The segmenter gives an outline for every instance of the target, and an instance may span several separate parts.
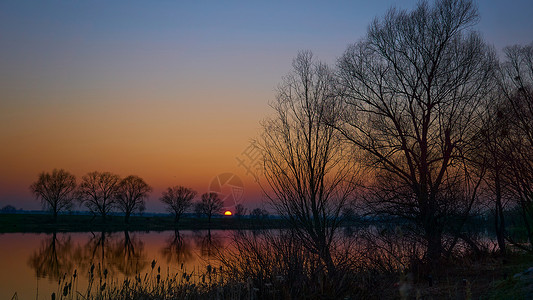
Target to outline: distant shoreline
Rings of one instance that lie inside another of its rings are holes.
[[[63,214],[59,215],[56,223],[54,223],[51,214],[21,213],[15,213],[13,214],[0,214],[0,233],[41,233],[64,232],[96,232],[103,231],[107,232],[122,231],[157,231],[180,230],[190,230],[225,229],[229,230],[242,229],[267,229],[284,228],[288,227],[286,222],[278,218],[259,219],[246,217],[240,218],[234,216],[230,217],[224,216],[213,218],[209,224],[207,218],[186,217],[182,217],[176,226],[173,216],[164,215],[130,216],[130,222],[126,224],[123,216],[115,215],[107,216],[105,222],[98,216],[80,214],[72,215]]]

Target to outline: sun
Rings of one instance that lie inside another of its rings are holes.
[[[232,212],[228,210],[224,212],[224,215],[227,216],[231,216],[232,214]]]

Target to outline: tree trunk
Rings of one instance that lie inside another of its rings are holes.
[[[129,221],[130,213],[131,212],[127,211],[125,213],[125,223],[128,224],[129,224]]]
[[[428,262],[431,268],[434,269],[437,265],[441,258],[443,249],[442,248],[442,234],[439,229],[437,229],[435,224],[427,224],[425,231],[425,236],[427,243],[427,247],[426,254]]]
[[[499,177],[498,175],[495,179],[495,192],[496,196],[495,219],[495,227],[498,245],[502,255],[505,255],[506,251],[505,238],[505,224],[503,210],[503,206],[501,200],[502,197],[501,192],[501,187]]]
[[[328,273],[329,278],[333,278],[336,273],[336,267],[333,261],[330,250],[329,250],[326,246],[322,252],[322,258],[324,261],[325,262]]]
[[[531,248],[532,250],[533,248],[533,232],[530,226],[530,223],[528,219],[529,216],[527,208],[526,200],[522,198],[521,201],[522,215],[523,219],[526,229],[528,238]]]

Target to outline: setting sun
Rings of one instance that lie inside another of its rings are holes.
[[[232,212],[228,210],[226,211],[225,211],[224,215],[227,216],[231,216],[232,214]]]

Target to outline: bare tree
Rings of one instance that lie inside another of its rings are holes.
[[[500,89],[506,99],[506,103],[511,110],[510,126],[507,137],[505,161],[509,163],[508,181],[521,209],[523,219],[531,245],[533,250],[533,225],[530,220],[533,216],[533,43],[526,46],[513,46],[505,49],[506,61],[500,67]]]
[[[94,214],[99,214],[105,222],[106,217],[115,205],[115,198],[120,182],[120,176],[107,172],[103,172],[93,171],[82,177],[82,182],[79,186],[77,192],[80,203],[85,204],[88,209]]]
[[[356,170],[353,152],[344,147],[339,134],[329,125],[338,123],[338,116],[342,109],[340,101],[336,101],[334,76],[325,64],[313,60],[312,52],[306,51],[299,53],[293,62],[293,71],[285,77],[279,87],[276,100],[272,105],[275,115],[263,123],[264,128],[262,138],[259,142],[264,158],[264,175],[271,191],[266,194],[277,213],[288,221],[298,237],[311,253],[318,255],[331,276],[335,273],[336,268],[332,255],[332,245],[335,234],[340,224],[340,215],[343,208],[353,196]]]
[[[75,199],[74,192],[76,188],[76,177],[63,169],[54,169],[51,174],[47,172],[43,172],[39,174],[37,181],[33,183],[30,187],[31,192],[36,198],[41,200],[43,207],[48,208],[53,214],[53,219],[56,223],[58,212],[72,207],[73,201]]]
[[[250,213],[250,215],[252,218],[257,220],[264,219],[268,218],[268,213],[265,209],[259,208],[254,208]]]
[[[212,192],[208,192],[210,193],[205,193],[201,195],[201,202],[198,202],[197,205],[196,210],[202,214],[208,217],[208,222],[211,223],[211,219],[213,215],[221,212],[223,207],[223,200],[219,197],[218,193]]]
[[[247,209],[241,204],[237,204],[235,207],[235,210],[234,215],[238,218],[240,218],[244,217],[247,213]]]
[[[338,64],[345,102],[349,108],[344,115],[345,125],[340,129],[344,136],[365,153],[367,165],[372,169],[376,177],[372,207],[377,213],[396,215],[413,221],[422,232],[427,247],[426,256],[433,263],[443,254],[442,236],[446,225],[458,225],[447,221],[452,215],[469,216],[480,180],[468,163],[468,155],[474,148],[471,141],[478,127],[481,101],[493,84],[492,76],[495,63],[494,55],[476,32],[469,30],[477,21],[477,10],[471,0],[437,0],[431,8],[426,1],[420,2],[412,12],[390,9],[383,19],[376,19],[371,25],[365,38],[348,48]]]
[[[129,218],[132,212],[136,211],[134,210],[144,211],[145,207],[145,200],[148,196],[152,189],[143,179],[135,175],[131,175],[123,179],[122,179],[118,185],[117,190],[115,197],[117,207],[125,213],[125,223],[129,223]]]
[[[506,253],[505,236],[505,222],[504,209],[507,198],[507,194],[508,187],[506,179],[509,164],[505,160],[509,129],[509,110],[501,97],[496,92],[493,96],[489,96],[486,105],[486,110],[482,122],[482,126],[477,136],[479,140],[478,154],[477,159],[473,159],[473,163],[477,163],[479,168],[485,168],[486,172],[483,189],[485,192],[484,198],[489,201],[487,204],[492,212],[494,219],[494,227],[496,234],[499,249],[502,254]]]
[[[177,186],[173,187],[170,187],[162,193],[160,200],[167,205],[168,211],[174,214],[175,219],[175,223],[178,224],[179,220],[182,215],[191,205],[193,200],[197,193],[197,192],[189,188],[182,186]]]

